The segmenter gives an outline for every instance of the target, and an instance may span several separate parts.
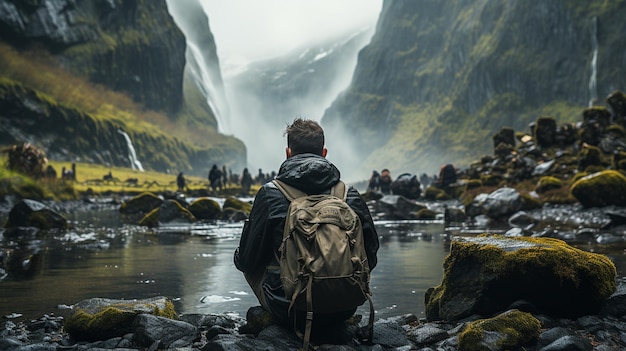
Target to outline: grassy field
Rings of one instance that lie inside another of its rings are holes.
[[[146,192],[161,193],[167,191],[177,191],[176,174],[170,174],[151,171],[142,171],[119,167],[110,167],[98,164],[82,163],[76,163],[76,173],[75,180],[64,180],[61,176],[63,169],[72,170],[72,163],[51,160],[47,163],[57,171],[56,179],[33,179],[22,174],[6,169],[6,157],[0,157],[0,196],[14,194],[22,198],[67,200],[78,199],[81,195],[86,193],[99,194],[114,193],[131,195]],[[239,184],[230,184],[216,193],[210,193],[208,179],[200,177],[184,175],[186,182],[185,193],[197,196],[211,195],[223,197],[241,195],[241,188]],[[258,191],[259,185],[253,185],[250,191],[250,196]]]
[[[83,163],[76,163],[76,180],[74,183],[75,190],[79,192],[85,192],[89,189],[99,193],[108,191],[117,192],[139,191],[144,190],[149,191],[160,192],[169,190],[173,192],[177,190],[176,180],[177,174],[171,174],[148,171],[142,171],[119,167],[109,167],[102,165]],[[188,176],[184,175],[187,187],[192,190],[203,189],[207,189],[209,184],[207,179],[193,176]],[[68,162],[49,161],[49,164],[53,166],[57,172],[60,179],[62,168],[71,169],[72,163]],[[113,179],[105,180],[104,176],[110,173]]]

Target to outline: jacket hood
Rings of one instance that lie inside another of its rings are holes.
[[[280,167],[279,172],[276,178],[307,193],[320,193],[328,189],[337,183],[340,179],[340,171],[331,163],[325,158],[318,155],[308,153],[293,156],[284,161]]]

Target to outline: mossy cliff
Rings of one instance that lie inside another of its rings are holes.
[[[236,169],[245,167],[246,151],[242,141],[218,133],[215,115],[197,86],[189,77],[186,67],[186,39],[171,17],[165,0],[151,1],[144,0],[42,1],[0,0],[0,7],[6,12],[0,19],[0,62],[3,94],[11,100],[3,104],[10,107],[0,112],[2,123],[0,144],[9,144],[14,140],[27,141],[43,147],[49,156],[63,156],[62,160],[85,160],[119,166],[129,166],[127,146],[116,129],[121,129],[129,135],[144,169],[182,171],[189,174],[206,175],[211,164],[225,164]],[[36,97],[32,107],[30,97]]]
[[[390,168],[397,174],[405,172],[418,173],[436,171],[443,163],[453,163],[461,167],[467,166],[474,155],[488,153],[489,145],[483,141],[505,126],[524,131],[539,115],[549,115],[562,122],[577,120],[581,107],[587,106],[594,95],[590,90],[594,41],[598,40],[597,73],[597,99],[602,100],[614,90],[622,88],[625,66],[626,38],[622,34],[626,29],[626,2],[601,0],[574,2],[562,0],[544,1],[453,0],[449,1],[426,0],[422,1],[384,1],[376,32],[368,46],[361,50],[351,85],[327,109],[321,121],[328,129],[329,145],[335,140],[353,138],[353,146],[347,150],[364,150],[356,159],[354,167],[363,167],[362,173],[367,174],[373,169]]]

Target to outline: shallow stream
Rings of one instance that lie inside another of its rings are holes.
[[[2,237],[0,248],[4,262],[4,275],[0,269],[0,316],[20,315],[24,318],[35,318],[47,313],[60,314],[64,308],[85,299],[95,297],[122,299],[138,299],[162,295],[173,299],[178,313],[233,313],[244,317],[248,308],[258,304],[242,275],[233,265],[233,252],[238,244],[242,223],[223,223],[170,226],[156,230],[122,224],[117,209],[85,210],[69,215],[75,229],[62,232],[23,234],[17,239]],[[444,228],[443,221],[376,221],[381,244],[378,256],[378,267],[372,272],[371,284],[377,319],[408,313],[424,316],[424,291],[441,283],[443,260],[449,249],[450,228]],[[598,245],[594,243],[571,243],[585,250],[606,253],[615,263],[620,277],[626,270],[625,243]],[[473,235],[477,232],[454,230],[455,234]],[[367,307],[362,307],[361,313],[367,314]]]

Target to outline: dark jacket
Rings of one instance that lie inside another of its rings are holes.
[[[239,270],[245,273],[250,273],[263,269],[269,265],[278,266],[278,249],[282,241],[283,229],[289,202],[271,181],[261,187],[256,195],[249,219],[245,222],[239,246],[234,255],[234,263]],[[292,157],[284,161],[276,178],[309,194],[329,193],[331,187],[340,180],[340,172],[335,166],[323,157],[312,154],[300,154]],[[367,206],[356,189],[349,187],[346,201],[349,205],[359,216],[362,224],[365,246],[370,269],[375,267],[377,263],[376,253],[379,247],[378,237],[374,224]],[[264,290],[269,299],[273,301],[278,300],[282,303],[289,303],[284,297],[279,276],[267,275]]]

